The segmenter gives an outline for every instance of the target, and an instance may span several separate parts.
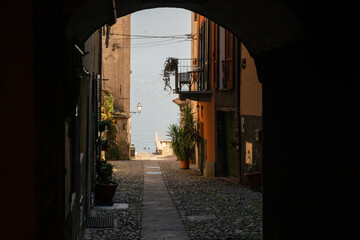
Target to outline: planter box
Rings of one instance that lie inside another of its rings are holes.
[[[95,200],[98,201],[106,203],[112,202],[112,200],[115,194],[117,186],[119,186],[114,182],[110,182],[110,184],[105,184],[96,182],[95,189]]]
[[[182,169],[189,169],[190,161],[186,161],[180,160],[181,168]]]
[[[252,173],[245,173],[244,175],[247,179],[248,184],[248,188],[252,190],[256,190],[260,188],[260,177],[261,173],[259,172],[256,172]]]

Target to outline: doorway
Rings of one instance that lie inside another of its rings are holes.
[[[237,156],[236,148],[237,144],[236,136],[235,119],[235,112],[231,111],[217,111],[217,161],[218,163],[216,168],[216,172],[217,176],[226,176],[232,178],[239,179],[240,176],[239,171],[239,162]]]

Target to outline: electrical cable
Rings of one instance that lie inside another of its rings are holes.
[[[148,42],[143,42],[131,43],[131,48],[139,48],[150,47],[163,46],[178,43],[194,40],[196,40],[196,34],[189,34],[169,35],[150,35],[124,34],[110,33],[110,35],[122,36],[123,37],[119,39],[124,39],[137,40],[158,39],[165,39],[167,40]],[[177,41],[175,42],[172,41]],[[124,47],[127,48],[129,47]]]
[[[161,44],[143,45],[132,47],[130,48],[137,48],[150,47],[159,46],[163,46],[167,45],[181,43],[181,42],[185,42],[188,40],[185,40],[181,41],[173,42]]]
[[[132,46],[137,45],[143,45],[147,44],[145,45],[155,43],[167,42],[177,40],[175,39],[167,39],[169,40],[165,40],[159,41],[149,42],[139,43],[131,44]]]
[[[133,34],[127,35],[129,34],[124,34],[110,33],[110,35],[112,35],[123,36],[125,40],[126,39],[149,39],[154,38],[177,39],[192,39],[194,36],[194,34],[190,34],[174,35],[163,35],[165,36],[157,35],[139,35]]]

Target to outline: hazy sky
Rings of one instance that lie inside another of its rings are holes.
[[[136,106],[139,101],[142,105],[141,114],[134,114],[131,119],[131,125],[132,143],[135,144],[136,152],[145,152],[144,147],[149,148],[146,152],[155,152],[155,131],[158,132],[160,139],[166,137],[167,128],[169,124],[178,122],[178,117],[179,107],[171,101],[177,97],[177,95],[164,91],[164,85],[160,74],[163,68],[163,65],[167,57],[190,58],[191,54],[191,46],[190,41],[185,41],[177,39],[161,38],[153,38],[139,39],[133,35],[150,36],[158,36],[183,35],[191,33],[191,16],[189,11],[183,9],[171,8],[159,8],[157,9],[147,10],[136,12],[131,15],[131,33],[132,37],[131,44],[131,68],[132,72],[131,77],[131,111],[136,111]]]

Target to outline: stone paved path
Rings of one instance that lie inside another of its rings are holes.
[[[189,239],[186,232],[183,224],[170,195],[163,179],[162,173],[158,161],[146,161],[144,168],[144,184],[143,203],[142,228],[142,235],[141,239],[147,240],[150,239],[171,239],[182,240]]]
[[[114,166],[114,180],[119,184],[115,195],[113,199],[115,203],[113,207],[98,207],[94,206],[90,215],[92,217],[114,217],[114,227],[108,228],[84,228],[83,240],[139,240],[141,237],[141,226],[142,206],[144,171],[144,165],[145,161],[110,161]],[[122,208],[118,208],[115,206],[125,206]]]
[[[126,240],[157,239],[226,240],[262,240],[262,194],[258,192],[253,192],[240,185],[221,178],[203,178],[195,164],[191,165],[189,170],[181,170],[176,158],[169,156],[158,156],[151,154],[143,155],[136,160],[128,161],[112,161],[114,168],[114,179],[119,185],[114,198],[117,207],[106,208],[94,207],[89,216],[96,217],[110,216],[114,218],[114,227],[102,228],[85,228],[82,240]]]

